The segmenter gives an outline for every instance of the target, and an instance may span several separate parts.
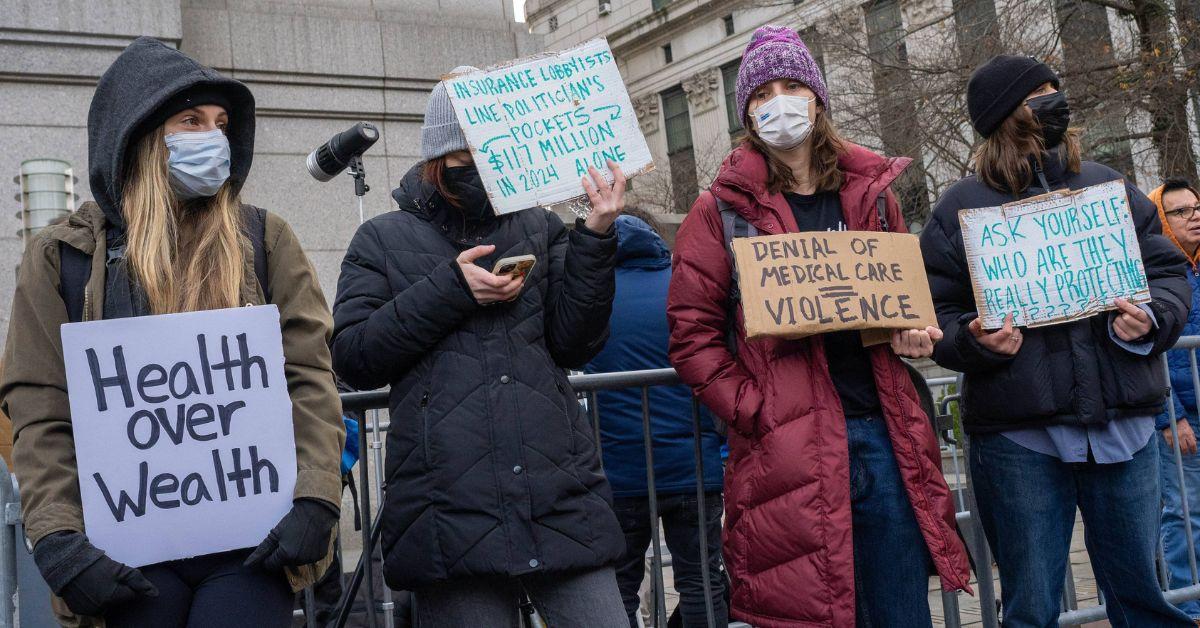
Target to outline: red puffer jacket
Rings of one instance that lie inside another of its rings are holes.
[[[764,235],[797,231],[796,221],[784,196],[766,191],[767,165],[755,150],[740,146],[727,157],[709,192],[702,193],[678,232],[668,308],[671,361],[702,401],[729,424],[730,454],[725,483],[726,514],[724,552],[733,585],[731,614],[760,628],[807,626],[854,627],[855,611],[848,448],[844,413],[829,371],[821,335],[799,340],[771,338],[746,342],[739,310],[739,353],[735,359],[726,347],[727,305],[731,275],[721,220],[713,195],[729,203]],[[942,475],[936,438],[900,359],[884,344],[871,351],[874,376],[903,482],[945,590],[970,589],[967,554],[956,532],[952,496]],[[838,160],[845,179],[839,195],[848,228],[855,230],[880,230],[875,201],[912,160],[884,158],[858,146],[848,145],[848,152]],[[896,198],[887,190],[889,225],[901,232],[904,224]]]

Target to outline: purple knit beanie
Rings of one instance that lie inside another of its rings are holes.
[[[786,27],[766,24],[755,31],[743,55],[736,82],[736,99],[740,118],[745,118],[747,104],[754,90],[766,83],[783,77],[800,81],[812,90],[823,107],[828,110],[829,104],[826,86],[820,69],[807,47],[795,31]]]

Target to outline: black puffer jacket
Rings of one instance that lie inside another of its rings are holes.
[[[375,218],[358,229],[343,262],[335,306],[334,362],[337,373],[355,388],[370,389],[390,384],[391,425],[387,439],[386,482],[382,538],[386,580],[393,588],[406,589],[467,577],[567,571],[599,567],[617,560],[623,549],[623,536],[611,507],[611,491],[601,471],[596,444],[563,369],[585,365],[604,345],[614,291],[615,235],[598,236],[580,226],[571,232],[554,213],[532,209],[472,223],[443,202],[432,186],[420,180],[418,167],[410,171],[393,195],[401,209]],[[532,253],[538,259],[521,296],[511,303],[481,307],[474,301],[454,262],[459,252],[479,244],[496,244],[494,254],[477,262],[487,270],[501,257]]]
[[[968,325],[977,315],[958,217],[960,209],[995,206],[1015,200],[1012,196],[992,189],[971,175],[951,186],[935,206],[931,220],[922,233],[921,245],[939,321],[946,337],[935,346],[934,359],[940,365],[966,374],[963,392],[963,418],[966,431],[978,433],[1061,424],[1086,425],[1135,416],[1154,416],[1162,409],[1168,386],[1159,355],[1176,342],[1186,321],[1190,294],[1184,257],[1163,235],[1154,204],[1131,183],[1126,186],[1158,326],[1153,333],[1154,348],[1148,356],[1139,356],[1118,346],[1109,336],[1110,316],[1105,313],[1075,322],[1023,330],[1023,344],[1016,356],[1002,356],[981,346],[968,331]],[[1045,158],[1045,174],[1051,189],[1075,189],[1124,178],[1118,172],[1094,162],[1083,162],[1080,174],[1070,173],[1062,167],[1055,153]],[[1046,192],[1039,184],[1025,190],[1022,199]]]

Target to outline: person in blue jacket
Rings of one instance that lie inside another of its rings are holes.
[[[659,515],[671,555],[675,587],[680,597],[679,611],[685,627],[707,626],[700,547],[700,516],[696,485],[695,443],[690,389],[683,385],[649,389],[649,401],[655,485]],[[667,244],[651,225],[654,219],[644,212],[628,209],[616,222],[618,243],[615,296],[610,321],[611,335],[603,351],[586,366],[586,373],[596,373],[668,368],[667,292],[671,277],[671,256]],[[641,388],[599,392],[597,398],[604,469],[613,490],[615,511],[626,538],[626,552],[617,567],[618,586],[632,627],[637,627],[638,595],[645,569],[645,554],[651,540],[651,529],[643,425]],[[722,439],[707,411],[702,409],[700,434],[705,495],[704,512],[712,602],[718,625],[728,624],[721,565],[721,533],[723,468],[720,453]]]
[[[1197,453],[1198,409],[1188,349],[1168,351],[1172,403],[1175,407],[1176,427],[1172,432],[1169,412],[1165,411],[1156,418],[1156,426],[1163,437],[1159,444],[1161,485],[1163,505],[1161,528],[1162,541],[1172,590],[1192,585],[1180,475],[1175,459],[1175,441],[1178,439],[1187,499],[1187,516],[1191,521],[1194,547],[1200,547],[1200,457]],[[1171,179],[1147,195],[1157,206],[1164,233],[1188,258],[1189,268],[1188,278],[1192,289],[1191,306],[1183,332],[1184,336],[1200,336],[1200,214],[1197,210],[1200,198],[1195,186],[1183,179]],[[1200,619],[1200,601],[1190,600],[1177,605],[1193,619]]]

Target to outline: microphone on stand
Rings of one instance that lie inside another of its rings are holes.
[[[318,181],[327,182],[346,169],[356,157],[360,156],[379,139],[379,131],[374,125],[366,122],[358,122],[353,127],[334,136],[328,141],[317,148],[307,157],[307,170]]]

